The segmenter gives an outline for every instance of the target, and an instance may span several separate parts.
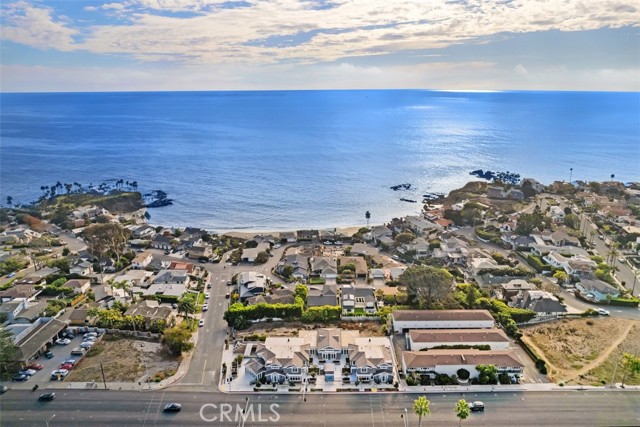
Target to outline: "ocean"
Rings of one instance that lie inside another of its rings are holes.
[[[548,184],[555,180],[601,180],[640,181],[640,94],[588,92],[457,92],[414,90],[361,90],[357,91],[295,91],[0,94],[0,205],[11,195],[15,204],[33,201],[41,195],[40,187],[60,181],[98,184],[111,179],[137,180],[140,191],[163,190],[174,200],[174,205],[150,210],[152,224],[201,227],[211,230],[289,230],[305,228],[327,228],[365,224],[365,212],[370,211],[372,224],[383,223],[394,217],[419,213],[422,204],[400,201],[400,197],[420,201],[425,192],[448,192],[473,179],[469,172],[476,169],[516,172]],[[389,186],[411,182],[410,191],[392,191]]]

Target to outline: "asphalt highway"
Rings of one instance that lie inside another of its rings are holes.
[[[240,411],[248,408],[245,426],[271,425],[292,427],[307,426],[334,426],[405,427],[404,420],[401,416],[407,407],[408,426],[417,426],[417,417],[412,413],[411,405],[416,396],[407,394],[353,394],[307,395],[306,403],[300,395],[238,395],[234,394],[155,391],[151,392],[59,390],[55,399],[50,402],[37,402],[38,392],[11,390],[0,397],[0,426],[5,427],[47,426],[51,427],[96,426],[152,426],[161,425],[184,426],[242,426]],[[482,400],[486,406],[485,412],[472,413],[463,425],[476,426],[640,426],[640,392],[624,391],[577,391],[565,390],[552,392],[474,393],[428,394],[427,398],[431,401],[431,414],[422,423],[426,426],[451,426],[459,423],[452,409],[459,398],[469,401]],[[162,408],[169,402],[182,403],[182,411],[178,413],[164,414]]]

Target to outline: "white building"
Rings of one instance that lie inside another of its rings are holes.
[[[434,378],[436,374],[457,375],[458,370],[465,369],[470,373],[470,378],[476,378],[479,373],[475,367],[479,365],[495,365],[499,374],[505,373],[511,376],[519,376],[522,372],[524,367],[513,350],[493,350],[489,351],[469,350],[453,350],[449,350],[409,351],[404,352],[402,356],[402,368],[404,373],[416,373],[426,375]]]
[[[407,349],[417,351],[427,348],[432,348],[440,346],[463,345],[470,346],[489,345],[492,350],[505,349],[509,348],[510,342],[504,331],[500,329],[495,328],[493,329],[450,329],[428,330],[410,330],[407,334]]]
[[[405,333],[412,329],[479,329],[483,328],[490,329],[494,328],[495,322],[489,311],[485,310],[398,310],[391,314],[392,325],[395,333]]]
[[[137,269],[143,269],[149,265],[153,260],[153,256],[151,252],[144,251],[146,252],[139,253],[132,261],[132,268]]]

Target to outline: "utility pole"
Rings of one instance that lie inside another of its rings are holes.
[[[106,391],[107,388],[106,379],[102,363],[100,363],[100,365],[103,381],[104,387]]]

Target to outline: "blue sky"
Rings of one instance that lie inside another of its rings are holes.
[[[569,90],[640,91],[640,8],[637,1],[619,0],[253,0],[4,0],[0,8],[0,91],[236,90],[405,88],[464,90]]]

